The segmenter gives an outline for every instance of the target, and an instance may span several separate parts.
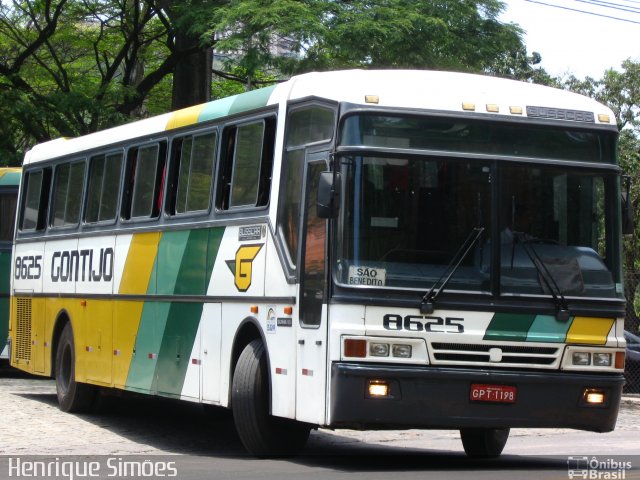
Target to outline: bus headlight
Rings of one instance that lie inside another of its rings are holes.
[[[581,365],[586,366],[590,365],[591,361],[591,356],[589,352],[573,352],[572,357],[572,361],[573,365]]]
[[[385,343],[373,343],[372,341],[369,345],[369,352],[370,356],[379,357],[389,357],[389,344]]]
[[[612,358],[610,353],[594,353],[593,356],[593,365],[596,366],[611,366],[612,362]]]
[[[402,358],[411,358],[412,354],[412,346],[404,344],[394,344],[392,349],[392,353],[393,357]]]

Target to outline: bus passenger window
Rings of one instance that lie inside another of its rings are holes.
[[[51,168],[46,168],[41,170],[28,172],[25,175],[25,184],[22,202],[20,220],[20,229],[26,231],[43,230],[45,227],[50,187],[51,175]]]
[[[172,159],[169,185],[167,213],[172,215],[193,212],[208,211],[210,203],[217,137],[216,131],[195,136],[191,135],[175,139],[172,148]]]
[[[124,219],[141,218],[154,218],[159,215],[162,193],[162,183],[164,179],[166,142],[159,143],[131,149],[128,154],[127,168],[122,215]]]
[[[14,231],[14,223],[17,204],[17,192],[13,193],[0,194],[0,242],[9,242],[13,241]]]
[[[100,155],[92,157],[90,161],[87,200],[85,219],[86,223],[94,223],[108,221],[113,221],[116,217],[118,196],[123,159],[122,153],[116,153],[107,155]]]
[[[85,161],[78,162],[63,164],[56,167],[55,172],[52,202],[51,226],[56,227],[65,227],[79,224],[81,202],[84,182]]]
[[[223,140],[224,149],[222,153],[217,207],[222,210],[241,208],[267,206],[269,199],[273,161],[273,153],[275,141],[275,118],[267,118],[251,123],[227,128],[224,133]]]

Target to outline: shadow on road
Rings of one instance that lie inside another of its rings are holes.
[[[76,416],[138,444],[148,445],[165,452],[199,458],[199,463],[208,458],[240,459],[261,462],[246,453],[236,433],[231,412],[222,408],[195,404],[162,398],[126,394],[123,398],[102,394],[97,401],[95,412]],[[566,472],[566,459],[541,457],[504,456],[497,459],[480,461],[466,458],[461,448],[457,452],[429,449],[404,448],[396,446],[365,443],[354,439],[348,439],[325,430],[313,431],[308,445],[301,456],[279,460],[301,467],[319,468],[347,472],[433,471],[440,470],[465,471],[505,471],[549,470]],[[56,394],[29,392],[16,395],[50,405],[57,405]]]

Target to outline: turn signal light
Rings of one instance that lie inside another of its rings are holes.
[[[346,339],[344,342],[344,355],[347,357],[354,357],[365,358],[367,355],[367,344],[366,340],[358,339]]]
[[[616,351],[615,360],[615,368],[618,369],[624,369],[625,367],[625,352],[621,351],[617,352]]]

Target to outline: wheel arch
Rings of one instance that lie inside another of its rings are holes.
[[[72,331],[74,326],[71,323],[71,317],[66,309],[61,309],[58,313],[55,320],[51,338],[51,356],[50,360],[51,370],[51,377],[54,378],[55,376],[55,361],[60,338],[65,327],[67,323],[71,324]]]
[[[248,344],[254,340],[259,340],[263,343],[267,357],[268,373],[268,384],[271,392],[271,371],[270,358],[265,335],[258,321],[255,317],[246,317],[240,324],[233,339],[229,370],[228,404],[232,409],[232,391],[233,379],[237,363],[241,353]],[[271,413],[271,395],[269,395],[269,410]]]

